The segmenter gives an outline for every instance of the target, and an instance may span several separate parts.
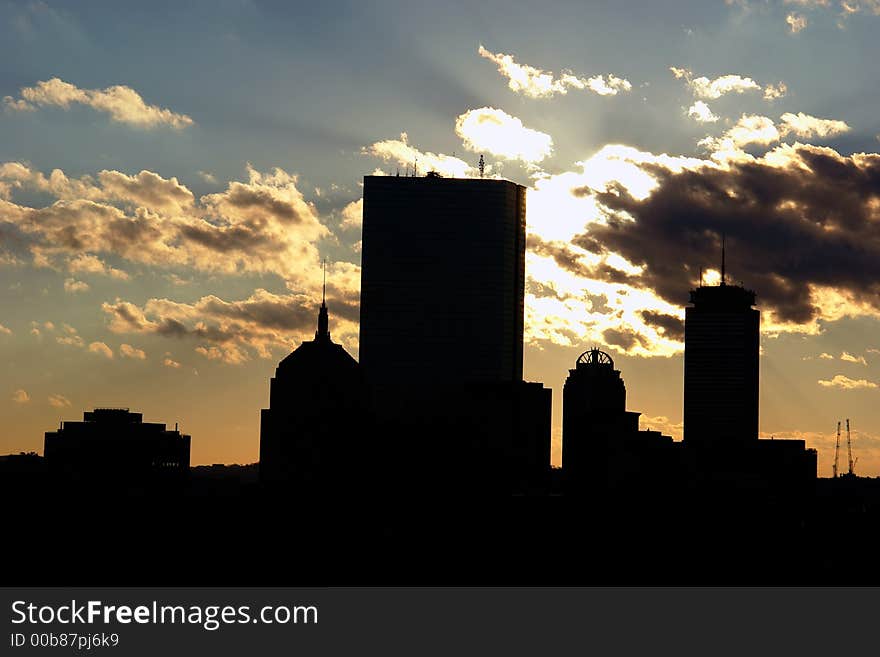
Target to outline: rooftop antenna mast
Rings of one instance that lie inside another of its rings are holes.
[[[323,278],[322,289],[322,305],[325,305],[326,293],[326,257],[322,261],[322,274]]]
[[[833,477],[838,478],[839,454],[841,431],[841,423],[842,422],[838,421],[837,426],[837,436],[836,440],[835,453],[833,465]]]
[[[480,158],[478,164],[479,174],[480,172],[480,178],[484,178],[485,167],[485,163],[483,155],[481,153]]]

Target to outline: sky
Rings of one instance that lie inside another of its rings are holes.
[[[357,357],[362,176],[434,170],[448,176],[476,176],[481,153],[489,174],[528,186],[525,377],[554,388],[554,461],[560,461],[561,387],[580,352],[597,345],[611,354],[627,385],[628,409],[642,412],[641,425],[681,438],[684,310],[691,287],[718,282],[721,234],[726,235],[728,276],[755,291],[762,314],[760,427],[763,437],[800,438],[819,451],[819,476],[830,476],[836,423],[850,417],[857,474],[880,475],[880,153],[879,0],[726,0],[691,2],[326,2],[13,2],[0,0],[0,451],[42,451],[43,433],[95,406],[124,406],[193,435],[192,463],[254,463],[259,449],[259,409],[268,406],[269,381],[280,358],[313,335],[321,292],[321,261],[326,259],[332,336]]]

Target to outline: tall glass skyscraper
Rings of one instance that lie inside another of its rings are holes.
[[[717,286],[701,286],[690,293],[691,307],[686,308],[684,372],[684,442],[690,444],[730,445],[758,440],[760,317],[760,312],[754,308],[755,293],[742,287],[723,283]]]
[[[365,176],[364,191],[360,327],[360,362],[369,381],[382,385],[407,385],[411,382],[440,384],[515,382],[522,380],[526,208],[524,187],[505,180],[444,178],[432,173],[425,177]]]

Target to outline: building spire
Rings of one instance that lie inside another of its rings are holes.
[[[323,284],[322,289],[322,303],[319,311],[317,332],[315,334],[315,342],[330,342],[329,322],[328,311],[326,305],[326,259],[322,261]]]
[[[722,240],[721,263],[721,286],[726,286],[726,270],[725,257],[726,235],[722,232]]]

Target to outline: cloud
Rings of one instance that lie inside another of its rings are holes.
[[[702,123],[707,122],[715,122],[720,118],[713,113],[708,105],[703,101],[698,100],[689,108],[687,113],[689,117],[693,118],[697,121]]]
[[[140,360],[146,360],[146,353],[142,350],[125,343],[122,343],[119,348],[120,355],[125,358]]]
[[[872,388],[878,388],[878,384],[874,382],[863,379],[854,380],[839,374],[834,376],[831,380],[818,380],[817,382],[820,386],[827,387],[834,387],[846,390]]]
[[[708,149],[716,160],[745,159],[751,157],[743,151],[743,147],[751,144],[768,145],[791,136],[806,138],[818,137],[822,138],[835,136],[850,130],[850,126],[843,121],[816,117],[802,113],[784,113],[781,117],[778,125],[766,116],[742,114],[736,124],[718,137],[707,136],[697,143]]]
[[[840,357],[841,361],[849,362],[863,365],[867,365],[866,359],[862,356],[855,356],[847,352],[843,352]]]
[[[67,346],[83,347],[85,346],[84,341],[75,328],[65,323],[63,326],[63,335],[57,336],[55,341],[59,344]]]
[[[210,184],[217,184],[218,180],[215,175],[209,172],[199,170],[201,171],[197,172],[200,178],[204,181]]]
[[[553,142],[550,135],[524,126],[520,119],[510,115],[502,110],[488,107],[468,111],[458,116],[455,125],[455,132],[463,141],[465,148],[475,152],[485,151],[494,155],[510,159],[518,159],[528,163],[538,163],[552,153]]]
[[[58,78],[52,78],[48,80],[37,82],[35,86],[22,88],[18,100],[8,96],[3,99],[7,108],[14,111],[32,111],[39,107],[51,106],[69,109],[72,104],[79,104],[109,114],[112,121],[142,128],[152,128],[162,126],[180,129],[190,126],[194,123],[190,116],[146,103],[139,93],[130,87],[122,85],[117,85],[97,90],[82,89]]]
[[[784,82],[770,83],[763,86],[751,78],[734,74],[726,74],[713,79],[703,76],[695,77],[692,71],[686,68],[673,67],[669,69],[677,79],[683,79],[694,97],[699,99],[710,100],[717,99],[727,94],[734,93],[740,94],[751,91],[763,91],[764,100],[771,101],[781,98],[786,95],[788,88]],[[700,106],[699,101],[691,109]]]
[[[48,403],[52,406],[56,408],[62,408],[71,406],[71,402],[67,398],[62,395],[58,394],[53,394],[48,396]]]
[[[360,229],[363,221],[363,199],[361,198],[346,205],[341,212],[342,220],[340,227],[344,229]]]
[[[170,368],[177,369],[181,367],[180,363],[166,356],[163,361],[163,365]]]
[[[841,13],[844,17],[860,13],[870,13],[874,15],[880,15],[880,0],[841,0],[840,5],[841,9]]]
[[[127,202],[136,207],[144,207],[152,210],[170,213],[181,213],[190,209],[194,201],[194,196],[188,188],[178,182],[176,177],[166,179],[153,172],[144,170],[133,176],[116,171],[105,170],[97,174],[104,198],[117,199]]]
[[[683,421],[676,422],[665,416],[653,416],[641,415],[639,419],[640,427],[644,430],[650,430],[659,431],[665,435],[671,436],[678,441],[683,437]]]
[[[816,136],[822,138],[835,136],[847,132],[852,128],[844,121],[819,118],[798,112],[799,114],[785,113],[781,116],[780,133],[784,136],[791,134],[804,138],[812,138]]]
[[[844,156],[829,148],[796,144],[779,146],[762,157],[718,163],[707,161],[701,166],[690,163],[676,170],[659,157],[652,163],[646,154],[638,168],[651,177],[655,186],[645,191],[612,182],[604,190],[588,185],[574,191],[597,206],[596,214],[570,242],[594,259],[616,254],[638,269],[624,282],[632,287],[644,287],[679,308],[698,279],[698,271],[716,268],[722,233],[727,237],[728,272],[758,293],[766,330],[818,331],[817,321],[860,315],[880,316],[880,243],[875,230],[880,182],[880,154],[863,154]],[[592,267],[587,274],[612,283],[620,280],[620,273]]]
[[[820,359],[829,360],[833,360],[834,356],[833,355],[826,352],[822,352],[818,357]]]
[[[765,116],[743,114],[734,125],[719,137],[706,137],[698,143],[713,153],[717,159],[737,159],[743,154],[742,147],[752,144],[767,145],[780,140],[780,133],[771,119]]]
[[[0,335],[10,335],[14,332],[12,330],[2,324],[0,324]]]
[[[193,200],[192,193],[174,178],[167,179],[147,171],[133,176],[113,171],[103,171],[96,177],[70,178],[57,169],[48,177],[19,162],[0,164],[0,181],[7,180],[16,189],[33,188],[56,196],[58,200],[44,207],[31,207],[0,198],[0,231],[9,231],[37,266],[60,267],[67,261],[70,268],[124,278],[124,271],[103,266],[103,257],[111,255],[127,261],[157,267],[191,268],[199,271],[230,274],[273,273],[309,292],[321,288],[320,256],[315,242],[331,235],[312,204],[307,202],[296,185],[297,177],[278,168],[264,173],[247,167],[247,181],[230,181],[225,190]]]
[[[95,341],[89,344],[88,349],[89,352],[104,356],[109,359],[112,359],[114,356],[112,349],[104,342]]]
[[[227,301],[213,295],[204,297],[193,303],[182,303],[166,299],[149,299],[143,307],[118,299],[113,303],[103,303],[102,310],[108,315],[110,331],[123,334],[154,334],[170,339],[190,340],[197,343],[196,352],[207,358],[233,364],[245,362],[253,353],[262,358],[272,358],[275,349],[291,350],[297,342],[313,338],[320,298],[302,294],[277,295],[260,288],[245,300]],[[329,275],[327,305],[331,316],[331,331],[336,341],[349,346],[357,341],[358,295],[336,286],[335,276]]]
[[[64,290],[69,293],[76,293],[88,291],[90,289],[88,284],[82,281],[79,281],[72,278],[67,278],[64,282]]]
[[[660,313],[655,311],[645,310],[640,313],[646,324],[659,328],[665,336],[678,341],[684,341],[684,323],[681,317],[675,315]]]
[[[407,132],[403,132],[397,140],[385,140],[376,142],[362,149],[363,154],[373,156],[388,162],[396,163],[400,167],[407,170],[417,167],[420,173],[434,171],[443,175],[453,177],[472,177],[478,174],[477,168],[458,158],[446,155],[420,151],[409,144]]]
[[[31,399],[28,393],[23,389],[17,389],[12,396],[12,401],[18,404],[23,404],[28,403]]]
[[[205,357],[210,360],[217,360],[226,364],[234,365],[241,364],[249,360],[248,354],[236,345],[225,345],[223,346],[200,346],[195,348],[195,352]]]
[[[764,88],[763,98],[768,101],[772,101],[784,97],[787,93],[788,89],[786,84],[783,81],[776,84],[767,84]]]
[[[97,274],[111,277],[120,280],[128,280],[129,276],[127,272],[109,266],[96,256],[89,254],[80,254],[68,260],[67,265],[68,270],[72,273],[86,273]]]
[[[512,55],[501,53],[492,53],[480,45],[478,49],[479,55],[495,63],[500,74],[508,79],[508,87],[513,91],[531,98],[550,98],[557,94],[565,95],[569,89],[588,90],[602,96],[613,95],[631,90],[632,86],[628,80],[611,75],[598,75],[588,78],[576,76],[570,71],[565,70],[558,76],[534,67],[517,63]]]
[[[802,14],[794,13],[795,12],[787,14],[785,21],[789,28],[792,34],[796,34],[806,28],[808,24],[806,17]]]

